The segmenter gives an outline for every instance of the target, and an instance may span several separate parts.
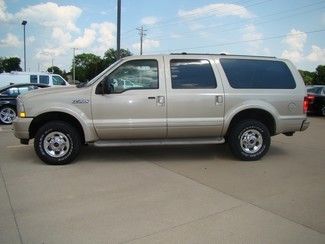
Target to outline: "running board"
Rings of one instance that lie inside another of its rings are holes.
[[[145,140],[102,140],[95,142],[94,141],[94,146],[99,147],[112,147],[133,146],[144,146],[165,145],[189,145],[210,144],[221,144],[225,142],[225,139],[221,137],[217,137],[219,138],[198,138],[176,139],[167,139],[161,140],[157,139]]]

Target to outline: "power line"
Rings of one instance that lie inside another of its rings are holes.
[[[227,42],[210,45],[197,46],[193,47],[188,47],[173,49],[163,50],[159,50],[154,53],[161,52],[159,53],[167,52],[171,52],[180,51],[197,49],[213,47],[225,46],[243,43],[246,43],[259,41],[268,40],[281,38],[289,36],[297,36],[301,35],[308,34],[323,32],[325,31],[325,29],[318,29],[320,30],[305,31],[307,32],[297,33],[293,33],[278,35],[268,37],[264,38],[258,38],[254,39],[246,40],[231,42]]]
[[[180,17],[178,16],[173,18],[167,19],[169,20],[159,22],[153,26],[148,29],[154,29],[158,28],[162,26],[170,25],[181,22],[189,21],[188,17],[194,16],[192,17],[198,16],[198,18],[189,19],[195,21],[196,20],[214,17],[213,15],[206,16],[200,17],[201,14],[195,13],[186,15],[186,16],[187,19],[180,19]],[[264,0],[259,2],[251,4],[252,5],[241,6],[246,8],[249,7],[265,3],[274,0]],[[205,12],[205,15],[210,13],[222,13],[220,9],[212,9],[210,10]],[[241,3],[242,4],[250,2],[255,0],[249,0],[245,1],[239,1],[231,3],[228,4],[237,4]],[[135,28],[132,28],[124,32],[121,33],[123,34],[127,34],[132,32],[136,30]]]
[[[202,16],[200,17],[201,14],[194,14],[199,17],[191,19],[189,19],[187,17],[192,15],[186,15],[184,19],[179,19],[176,21],[170,21],[171,23],[163,24],[158,24],[150,28],[151,29],[153,29],[158,28],[162,26],[169,25],[177,23],[192,21],[196,21],[198,20],[210,18],[215,17],[213,14],[213,13],[217,14],[221,14],[223,13],[222,10],[218,9],[212,9],[210,10],[205,12],[204,15],[206,15],[210,13],[210,15],[206,16]],[[250,5],[246,5],[241,6],[246,8],[266,3],[274,0],[264,0],[259,2],[258,2],[250,4]],[[251,1],[247,1],[243,3],[246,3]],[[237,4],[235,3],[229,3],[232,4]],[[169,22],[169,21],[165,21],[165,22]],[[177,18],[179,18],[178,16]],[[162,23],[161,21],[160,23]]]
[[[320,7],[322,8],[313,9],[308,11],[304,11],[297,13],[280,17],[278,18],[274,18],[270,20],[261,21],[253,24],[256,25],[254,26],[258,25],[272,22],[299,15],[316,11],[322,10],[324,7]],[[241,23],[243,21],[239,22],[235,22],[218,25],[214,25],[199,29],[201,31],[207,30],[208,29],[220,27]],[[161,40],[170,39],[170,37],[166,37],[166,35],[160,35],[156,36],[151,36],[156,40]],[[285,12],[286,13],[291,10],[287,9],[289,10],[284,11],[280,11],[275,13],[259,17],[259,18],[263,18],[272,16],[280,14]],[[237,28],[223,29],[222,32],[224,32],[243,29],[246,27],[235,27]],[[293,9],[293,11],[312,6],[317,4],[310,4],[308,5],[302,6],[298,8]],[[193,34],[193,31],[187,31],[189,32],[185,32],[177,33],[180,35]],[[322,2],[318,2],[318,4],[320,3]],[[159,38],[162,37],[164,38]],[[181,37],[184,38],[186,37]]]

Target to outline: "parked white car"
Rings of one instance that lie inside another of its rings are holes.
[[[19,72],[13,71],[15,72],[5,73],[1,73],[0,76],[0,87],[3,87],[14,84],[32,83],[36,83],[43,84],[51,86],[66,86],[70,84],[63,78],[60,75],[43,72]]]

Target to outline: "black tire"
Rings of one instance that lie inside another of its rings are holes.
[[[234,156],[244,161],[253,161],[261,159],[268,151],[270,146],[271,139],[270,137],[270,133],[267,127],[262,123],[258,121],[254,120],[245,120],[239,122],[232,127],[229,134],[228,140],[230,149]]]
[[[3,124],[9,125],[12,124],[13,120],[15,119],[17,115],[16,110],[13,106],[9,106],[7,105],[0,108],[0,122]]]
[[[67,164],[71,162],[76,158],[79,153],[81,144],[81,139],[79,134],[77,130],[66,122],[58,121],[52,121],[54,122],[49,122],[42,126],[37,132],[35,136],[34,143],[34,148],[37,154],[41,160],[47,164],[52,165],[62,165]],[[52,148],[58,145],[63,148],[56,150]],[[62,156],[59,154],[55,154],[60,152],[61,149]],[[56,155],[51,155],[50,152],[52,152]]]

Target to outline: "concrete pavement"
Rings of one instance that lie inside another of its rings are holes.
[[[325,162],[324,157],[325,119],[313,117],[310,129],[303,133],[297,133],[294,137],[277,136],[272,139],[272,146],[267,156],[259,162],[241,162],[234,159],[225,145],[213,146],[118,148],[95,148],[91,146],[83,148],[81,155],[74,164],[63,166],[48,166],[43,164],[34,153],[32,145],[26,146],[20,145],[11,133],[9,127],[1,126],[0,135],[0,167],[1,171],[0,188],[0,243],[325,243]]]

